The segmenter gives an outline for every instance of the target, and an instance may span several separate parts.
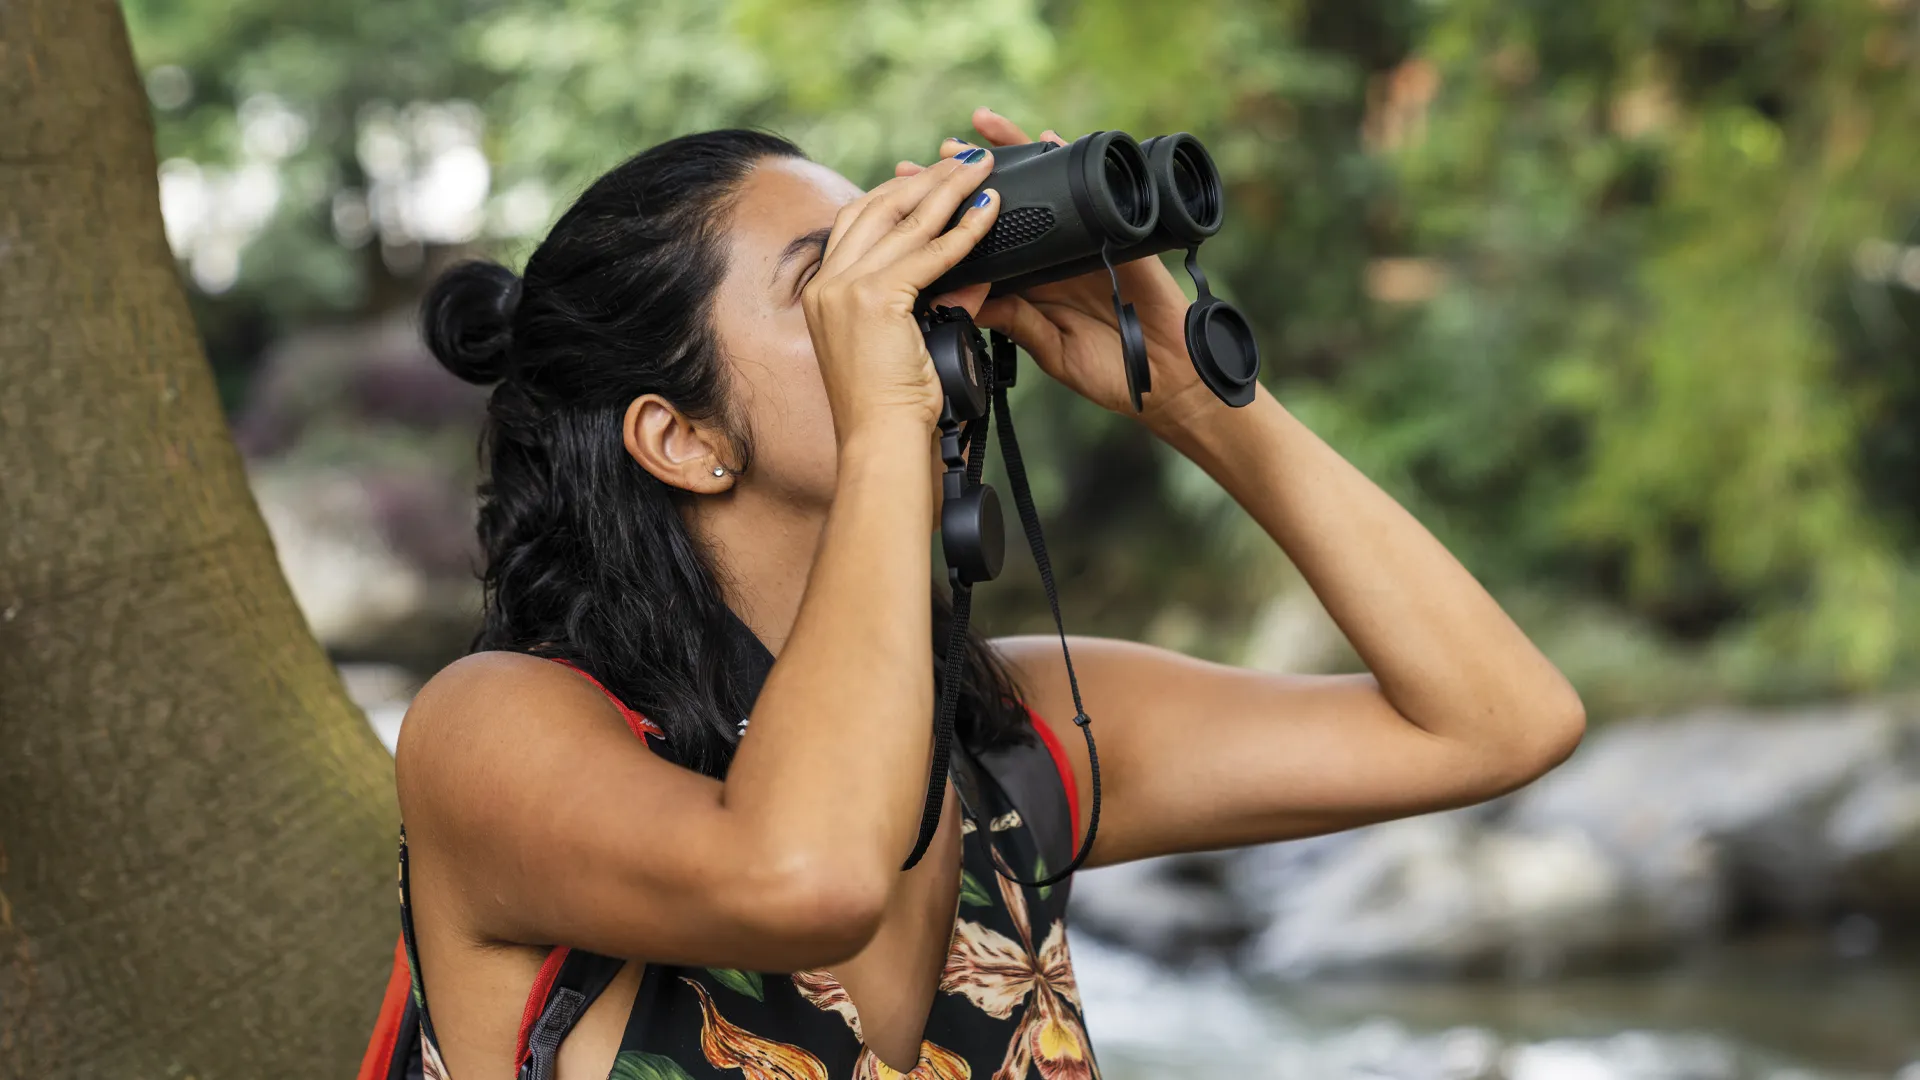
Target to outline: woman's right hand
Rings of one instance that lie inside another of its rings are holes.
[[[942,232],[961,202],[979,187],[991,169],[992,156],[984,151],[968,160],[961,154],[912,176],[893,178],[845,206],[837,214],[820,267],[802,291],[802,303],[841,444],[856,430],[897,417],[926,430],[937,421],[943,395],[913,312],[921,290],[961,261],[993,224],[999,207],[997,193],[984,189],[953,229]],[[983,287],[945,300],[977,308],[987,289]]]

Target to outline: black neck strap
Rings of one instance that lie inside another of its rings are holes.
[[[1006,382],[996,381],[992,389],[993,419],[1017,509],[1036,568],[1040,576],[1060,643],[1075,710],[1073,721],[1085,739],[1089,757],[1091,789],[1086,833],[1069,863],[1051,876],[1031,882],[1009,875],[999,859],[995,859],[1002,875],[1020,884],[1036,887],[1052,886],[1068,877],[1084,863],[1097,836],[1101,807],[1101,787],[1099,761],[1090,718],[1086,713],[1064,630],[1057,589],[1038,514],[1032,498],[1008,402]],[[994,357],[992,368],[995,373],[1012,371],[1014,363],[1014,342],[997,331],[990,334]]]
[[[1017,509],[1056,625],[1075,708],[1074,724],[1080,729],[1088,747],[1091,787],[1087,831],[1070,862],[1047,878],[1029,881],[1008,873],[1003,860],[996,859],[996,869],[1007,879],[1026,886],[1047,887],[1066,879],[1085,862],[1097,834],[1101,805],[1101,790],[1097,749],[1072,663],[1060,609],[1057,589],[1012,421],[1007,392],[1014,366],[1013,341],[998,332],[992,334],[993,361],[985,371],[991,397],[991,420],[999,439]],[[933,761],[919,835],[903,870],[911,868],[923,856],[937,830],[945,794],[957,702],[971,602],[971,586],[951,573],[954,614],[947,633],[945,671],[935,719]],[[984,470],[985,452],[982,420],[969,423],[961,442],[972,449],[967,462],[968,480],[977,485]]]

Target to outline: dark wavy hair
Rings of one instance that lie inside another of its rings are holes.
[[[436,281],[421,306],[425,342],[443,365],[468,383],[493,384],[480,443],[483,466],[478,531],[484,555],[484,620],[470,651],[507,650],[572,661],[662,727],[676,756],[686,767],[723,776],[757,688],[742,669],[713,556],[687,528],[680,510],[694,495],[661,482],[632,459],[622,444],[622,417],[636,396],[658,393],[691,417],[721,424],[750,465],[751,434],[730,407],[728,374],[712,321],[712,300],[726,269],[721,239],[739,187],[759,160],[805,155],[783,137],[749,130],[720,130],[680,137],[651,147],[598,178],[563,215],[529,259],[522,277],[494,262],[456,265]],[[982,638],[970,632],[958,724],[959,737],[979,749],[1029,737],[1010,674]],[[939,684],[950,604],[935,588],[932,661]]]

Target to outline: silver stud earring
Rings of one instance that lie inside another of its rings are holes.
[[[725,468],[716,466],[713,471],[713,475],[716,477],[724,477],[728,471]]]

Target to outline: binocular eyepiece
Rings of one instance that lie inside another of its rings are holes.
[[[1149,138],[1143,145],[1122,131],[1099,131],[1064,145],[1041,142],[995,148],[995,167],[981,186],[998,190],[1002,206],[995,224],[958,265],[922,292],[930,296],[971,285],[992,283],[991,296],[1011,293],[1108,268],[1130,397],[1137,412],[1151,386],[1144,338],[1132,305],[1124,302],[1115,266],[1182,247],[1199,296],[1189,309],[1184,326],[1187,348],[1200,378],[1224,401],[1237,407],[1252,400],[1259,367],[1258,349],[1248,322],[1231,304],[1212,296],[1197,260],[1199,244],[1220,230],[1224,215],[1224,189],[1217,169],[1200,140],[1185,132]]]

